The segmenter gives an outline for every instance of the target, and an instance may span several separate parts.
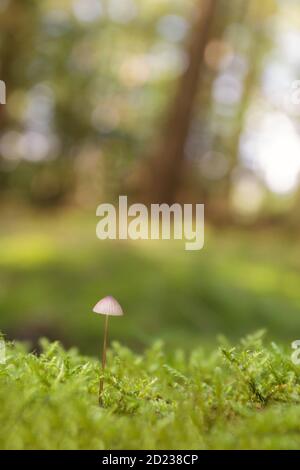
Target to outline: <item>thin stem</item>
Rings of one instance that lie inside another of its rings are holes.
[[[103,391],[104,385],[104,378],[103,376],[106,364],[106,353],[107,349],[108,329],[108,320],[109,316],[107,314],[105,320],[104,338],[103,342],[102,361],[102,369],[100,373],[101,374],[100,378],[99,391],[99,403],[101,406],[102,402],[101,397]]]

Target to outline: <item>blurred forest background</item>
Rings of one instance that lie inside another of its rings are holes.
[[[113,322],[113,337],[139,347],[161,336],[168,344],[188,346],[210,340],[220,333],[232,336],[248,333],[250,329],[267,328],[272,336],[293,340],[300,334],[300,212],[300,3],[296,0],[0,0],[0,79],[6,83],[6,104],[0,107],[0,329],[10,337],[35,341],[42,335],[60,339],[66,344],[77,344],[86,352],[96,352],[101,326],[89,311],[99,298],[109,294],[116,295],[128,316]],[[119,194],[127,194],[133,202],[198,202],[206,205],[206,245],[202,252],[185,252],[182,245],[174,242],[100,242],[95,236],[97,204],[116,200]]]

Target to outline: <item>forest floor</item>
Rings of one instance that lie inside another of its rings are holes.
[[[208,353],[200,347],[187,354],[179,350],[166,352],[161,343],[157,342],[142,354],[138,355],[117,343],[113,344],[108,356],[108,366],[105,373],[105,386],[102,398],[102,406],[98,405],[99,360],[79,355],[74,348],[66,352],[59,344],[42,340],[40,354],[29,354],[21,344],[8,344],[6,348],[6,362],[0,365],[0,449],[283,449],[298,449],[300,445],[300,366],[294,365],[291,359],[291,351],[274,343],[263,345],[262,332],[245,338],[233,348],[224,338],[218,348]]]
[[[45,336],[53,340],[59,339],[66,347],[77,346],[85,354],[98,355],[103,327],[101,319],[91,312],[98,299],[112,294],[121,304],[125,313],[124,317],[111,319],[110,337],[140,352],[157,338],[163,339],[167,348],[181,348],[189,350],[204,344],[215,346],[218,335],[223,334],[234,340],[259,329],[267,329],[270,340],[279,340],[288,345],[300,335],[300,247],[297,239],[275,231],[231,230],[219,231],[206,225],[204,250],[186,252],[182,241],[116,241],[104,242],[96,238],[96,216],[69,212],[63,213],[21,215],[18,219],[3,218],[0,231],[0,329],[8,339],[30,340],[36,348],[39,337]]]

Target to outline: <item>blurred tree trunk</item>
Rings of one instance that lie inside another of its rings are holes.
[[[273,5],[271,0],[265,4],[263,9],[259,0],[253,0],[252,3],[242,5],[241,16],[238,23],[245,26],[252,31],[251,41],[247,52],[248,71],[244,79],[243,86],[243,92],[240,101],[235,120],[235,132],[228,149],[229,159],[229,167],[227,175],[224,179],[222,195],[222,207],[220,212],[223,213],[223,217],[230,221],[232,214],[231,200],[232,182],[232,176],[234,169],[239,166],[240,150],[240,140],[244,130],[247,113],[249,109],[255,88],[257,86],[262,67],[263,60],[268,41],[267,36],[262,24],[260,17],[264,18],[275,12],[272,10]],[[238,51],[238,42],[239,38],[237,35],[236,44],[236,48]],[[220,218],[220,213],[218,213],[216,218]]]
[[[176,198],[177,192],[180,187],[184,170],[184,150],[193,114],[193,108],[198,88],[201,69],[203,61],[203,56],[216,6],[216,0],[200,0],[194,25],[187,50],[188,64],[187,68],[180,80],[176,94],[167,118],[165,128],[157,149],[150,157],[150,165],[146,169],[147,172],[142,179],[144,197],[143,199],[149,202],[161,202],[172,203]]]

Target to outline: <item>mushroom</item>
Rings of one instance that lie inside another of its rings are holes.
[[[103,342],[102,363],[102,372],[100,376],[99,391],[99,403],[101,406],[101,396],[103,391],[104,385],[104,381],[103,374],[105,369],[106,363],[107,340],[108,338],[108,320],[109,316],[123,316],[123,311],[120,305],[116,299],[111,296],[107,296],[102,299],[97,303],[93,309],[94,313],[105,315],[105,319],[104,338]]]

